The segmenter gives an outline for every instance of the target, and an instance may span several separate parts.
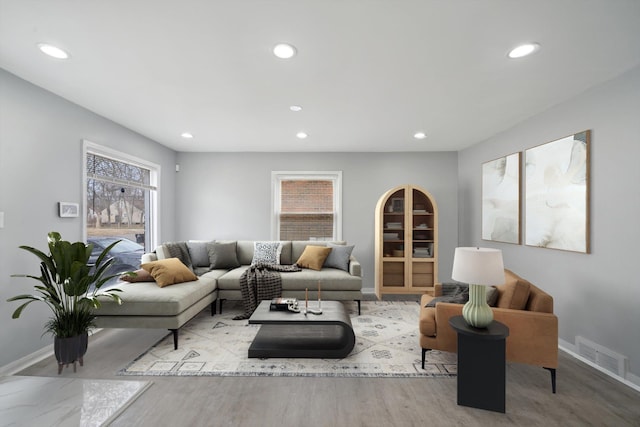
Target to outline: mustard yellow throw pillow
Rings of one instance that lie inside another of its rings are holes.
[[[296,263],[299,267],[312,269],[320,271],[325,261],[332,249],[327,247],[321,246],[317,246],[307,245],[299,258]]]
[[[141,268],[150,273],[159,287],[163,287],[179,283],[190,281],[197,280],[197,276],[185,265],[177,258],[169,258],[147,263],[141,265]]]

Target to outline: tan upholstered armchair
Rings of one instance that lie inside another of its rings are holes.
[[[553,297],[505,268],[505,284],[496,286],[499,294],[496,307],[492,307],[494,319],[505,324],[509,329],[509,335],[506,341],[506,361],[530,364],[550,370],[553,394],[556,390],[556,369],[558,365],[558,319],[553,313]],[[426,352],[433,349],[457,353],[457,334],[449,325],[449,318],[462,314],[462,304],[439,302],[433,308],[424,306],[435,297],[423,295],[421,301],[421,307],[419,324],[420,334],[420,344],[422,348],[422,363],[424,368]]]

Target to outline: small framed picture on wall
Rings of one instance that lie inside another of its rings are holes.
[[[59,213],[59,217],[64,218],[75,217],[79,217],[79,203],[63,202],[58,202]]]

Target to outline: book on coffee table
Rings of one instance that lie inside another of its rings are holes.
[[[271,300],[270,307],[270,311],[296,311],[290,308],[298,309],[298,300],[295,298],[275,298]]]

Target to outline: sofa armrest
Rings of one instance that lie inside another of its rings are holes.
[[[154,253],[146,253],[142,255],[141,260],[141,264],[142,264],[158,260],[158,258],[156,254]]]
[[[435,312],[436,332],[439,350],[453,352],[457,352],[457,333],[449,324],[449,319],[452,317],[462,315],[462,311],[463,305],[461,304],[438,302],[435,307],[436,308]]]
[[[349,274],[353,276],[357,276],[361,277],[362,274],[361,269],[361,265],[357,259],[352,255],[350,256],[349,269]]]
[[[493,308],[494,319],[505,324],[509,329],[509,336],[507,340],[507,360],[550,368],[557,368],[558,364],[558,318],[552,313],[537,312],[497,308]]]

